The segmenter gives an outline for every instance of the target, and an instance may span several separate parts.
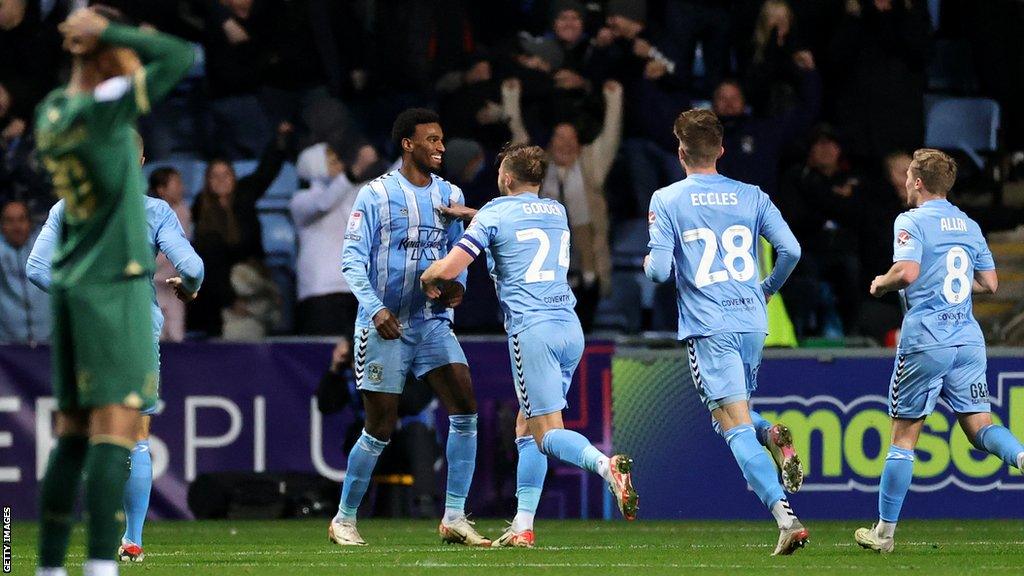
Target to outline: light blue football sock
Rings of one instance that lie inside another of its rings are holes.
[[[751,409],[749,413],[752,423],[754,427],[758,442],[763,446],[767,446],[769,441],[769,431],[773,424],[765,419],[756,411]]]
[[[783,489],[779,482],[776,468],[771,458],[758,442],[753,425],[746,424],[734,427],[726,432],[724,436],[746,480],[766,507],[771,510],[777,502],[784,499]]]
[[[532,436],[526,436],[515,439],[518,451],[517,476],[517,511],[535,514],[539,503],[548,467],[547,458],[540,450]]]
[[[750,409],[749,413],[756,435],[758,442],[763,446],[767,446],[769,441],[769,430],[773,424],[765,419],[756,411]],[[712,418],[712,425],[715,432],[720,435],[724,436],[720,423],[716,419]]]
[[[448,470],[445,509],[447,518],[464,512],[465,504],[474,474],[477,448],[477,415],[473,414],[449,416],[450,425],[446,451]]]
[[[367,490],[378,458],[388,443],[377,439],[367,433],[365,428],[350,452],[338,511],[334,521],[342,521],[355,522],[358,508]]]
[[[914,451],[891,445],[888,452],[880,481],[878,506],[880,521],[894,524],[898,521],[903,502],[911,484],[914,461]]]
[[[586,437],[574,431],[563,429],[552,429],[545,433],[542,442],[542,448],[543,452],[564,462],[595,473],[604,476],[604,472],[599,465],[603,461],[607,463],[607,457],[593,446]]]
[[[126,520],[126,529],[122,538],[142,547],[143,543],[143,528],[148,510],[152,485],[152,462],[149,439],[137,442],[130,455],[130,474],[126,484],[123,504]]]
[[[1020,463],[1019,458],[1024,449],[1024,445],[1005,427],[993,424],[983,428],[977,433],[976,443],[986,451],[998,457],[1011,466],[1018,467]]]

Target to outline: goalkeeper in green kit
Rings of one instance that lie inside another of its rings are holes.
[[[171,90],[193,63],[191,45],[169,36],[114,23],[120,16],[109,8],[78,9],[60,26],[65,48],[74,56],[70,82],[47,96],[36,110],[37,147],[58,195],[66,201],[65,216],[52,266],[51,306],[53,315],[52,368],[54,391],[58,404],[55,431],[57,438],[40,489],[39,576],[66,576],[64,565],[72,523],[73,508],[83,476],[88,533],[84,576],[117,575],[116,555],[124,520],[121,509],[130,449],[134,446],[140,410],[155,402],[157,377],[150,311],[154,257],[149,245],[144,206],[145,187],[135,134],[136,118]]]

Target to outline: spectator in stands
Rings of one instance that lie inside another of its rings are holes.
[[[206,0],[205,5],[203,42],[210,118],[208,124],[210,131],[207,140],[210,154],[233,160],[252,158],[258,155],[261,147],[269,138],[272,131],[259,97],[265,78],[268,28],[275,24],[269,20],[269,3],[265,0],[233,0],[222,2]]]
[[[440,100],[440,114],[442,118],[446,137],[473,138],[483,144],[486,149],[495,150],[509,140],[510,135],[501,103],[500,86],[494,75],[490,56],[483,52],[476,52],[466,59],[464,68],[444,76],[438,84]]]
[[[61,50],[62,38],[56,27],[67,17],[67,3],[32,0],[4,0],[0,5],[0,83],[6,86],[13,104],[8,121],[18,120],[30,124],[34,116],[33,112],[36,105],[51,90],[56,87],[66,63]]]
[[[834,93],[837,124],[848,136],[848,147],[851,154],[878,159],[895,149],[916,149],[922,144],[924,133],[924,108],[923,97],[926,86],[926,68],[930,47],[930,26],[924,0],[846,0],[846,14],[832,40],[829,50],[829,61],[837,77],[837,85]]]
[[[745,75],[746,94],[755,113],[761,116],[777,116],[786,112],[798,105],[797,88],[799,70],[793,56],[804,49],[796,33],[796,24],[792,10],[786,0],[768,0],[762,6],[753,35],[751,60]]]
[[[29,282],[26,269],[27,261],[38,232],[33,230],[27,205],[19,200],[5,203],[0,212],[0,286],[0,344],[34,344],[48,342],[50,334],[50,315],[49,298],[47,294]]]
[[[286,2],[273,2],[269,4],[269,18],[274,24],[268,28],[267,43],[267,67],[262,99],[272,126],[284,120],[295,124],[303,119],[300,112],[317,102],[329,97],[339,98],[352,96],[366,87],[366,72],[364,68],[366,39],[362,27],[353,12],[352,3],[329,0],[294,0]],[[300,124],[298,130],[300,137],[311,127]]]
[[[224,340],[249,342],[262,340],[276,328],[282,317],[282,297],[278,287],[271,278],[269,271],[261,261],[249,260],[233,265],[230,272],[230,283],[235,297],[231,305],[221,311],[223,329],[222,334]]]
[[[727,152],[719,161],[719,169],[722,174],[732,178],[757,185],[770,195],[777,189],[780,158],[787,146],[804,134],[817,118],[821,104],[821,81],[816,69],[813,56],[808,51],[800,51],[793,54],[794,62],[798,69],[800,105],[779,115],[762,118],[753,117],[748,110],[743,90],[736,81],[728,80],[721,83],[715,90],[712,104],[724,127],[724,146]]]
[[[495,185],[497,170],[493,162],[488,162],[483,147],[476,141],[458,138],[445,141],[444,161],[446,178],[462,190],[466,206],[477,209],[496,197],[497,192]],[[455,328],[458,333],[500,333],[503,329],[503,318],[485,258],[476,258],[469,268],[466,282],[467,292],[455,316]]]
[[[602,89],[606,105],[601,131],[591,144],[581,145],[576,127],[569,123],[561,123],[555,126],[547,149],[551,160],[541,190],[541,196],[555,199],[566,206],[569,223],[573,238],[569,280],[578,301],[576,309],[585,331],[590,330],[600,297],[611,291],[611,266],[608,242],[609,225],[604,188],[604,184],[620,143],[623,99],[622,85],[614,81],[607,81]],[[510,117],[510,126],[515,144],[528,143],[530,138],[523,125],[519,105],[521,87],[514,78],[503,83],[505,109]]]
[[[300,179],[310,182],[309,188],[297,192],[291,199],[290,210],[298,238],[298,254],[296,268],[298,303],[296,318],[298,335],[352,335],[358,304],[341,272],[340,261],[348,221],[356,195],[364,182],[382,173],[377,151],[362,138],[352,138],[344,142],[320,143],[304,150],[299,157],[297,168]]]
[[[717,86],[726,76],[729,70],[731,22],[727,3],[719,0],[668,0],[666,7],[665,21],[668,30],[681,50],[681,56],[678,62],[680,70],[680,79],[685,86],[693,86],[693,65],[698,41],[702,46],[706,86],[710,87]]]
[[[605,76],[621,80],[625,90],[624,128],[623,157],[628,167],[631,195],[618,195],[610,200],[617,213],[626,216],[646,213],[651,195],[658,188],[684,177],[676,153],[678,143],[670,129],[679,111],[688,107],[690,100],[683,67],[675,40],[661,28],[647,21],[644,3],[617,2],[608,4],[606,26],[598,31],[595,40],[595,67],[606,69]]]
[[[880,175],[868,181],[864,190],[867,203],[858,226],[861,269],[861,278],[858,285],[862,287],[870,284],[871,279],[881,271],[888,269],[892,263],[893,223],[899,214],[909,209],[905,184],[907,170],[912,160],[911,154],[901,151],[890,153],[884,160]],[[861,304],[855,331],[872,338],[880,344],[886,343],[891,331],[899,328],[901,320],[899,297],[897,293],[890,293],[879,299],[866,298]]]
[[[193,244],[206,265],[207,275],[202,297],[197,299],[189,309],[189,324],[191,328],[204,331],[211,335],[221,335],[221,310],[231,305],[235,298],[230,276],[232,268],[237,264],[248,261],[263,263],[262,234],[256,204],[276,178],[281,168],[293,126],[287,123],[278,125],[276,136],[266,148],[255,172],[238,180],[231,162],[223,159],[212,160],[207,166],[204,186],[193,205],[192,218],[195,225]]]
[[[16,107],[11,94],[0,82],[0,205],[15,199],[26,203],[32,216],[42,218],[54,200],[48,178],[40,168],[35,158],[35,137],[28,124],[24,119],[13,116],[13,111]]]
[[[811,318],[819,318],[818,327],[833,326],[830,294],[834,294],[836,310],[848,331],[855,325],[863,288],[859,264],[858,231],[864,206],[861,178],[852,172],[842,154],[842,147],[830,126],[820,125],[814,132],[805,162],[790,169],[784,174],[776,202],[804,250],[800,263],[793,276],[795,290],[802,282],[807,293],[788,295],[786,301],[799,336],[810,335]]]
[[[165,319],[160,337],[161,341],[181,342],[185,336],[185,321],[186,307],[184,302],[177,297],[173,288],[165,282],[169,279],[180,275],[162,252],[157,255],[154,285],[156,290],[157,302]],[[163,167],[153,171],[149,178],[149,194],[167,202],[181,224],[187,238],[192,239],[192,219],[191,212],[185,197],[185,190],[180,173],[175,168]]]

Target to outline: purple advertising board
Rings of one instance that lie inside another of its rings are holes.
[[[347,462],[341,443],[352,417],[346,409],[341,415],[323,416],[317,410],[314,390],[331,356],[331,343],[279,342],[262,344],[188,343],[161,346],[161,396],[165,409],[151,421],[154,479],[151,518],[190,518],[186,500],[189,483],[202,473],[228,471],[311,472],[340,482]],[[14,519],[35,518],[37,489],[52,442],[52,415],[56,404],[51,396],[49,351],[47,347],[0,346],[0,504],[13,506]],[[515,479],[514,418],[516,410],[507,346],[504,338],[474,339],[463,339],[477,394],[480,418],[477,470],[467,507],[470,511],[483,516],[511,516]],[[567,426],[583,433],[601,448],[611,448],[611,357],[615,347],[606,342],[589,343],[576,375],[565,416]],[[559,517],[594,517],[603,514],[600,483],[572,467],[552,466],[540,514]],[[447,420],[441,409],[437,419],[441,443],[447,435]]]

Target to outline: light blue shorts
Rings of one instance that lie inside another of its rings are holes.
[[[419,379],[435,368],[451,364],[467,364],[466,358],[449,321],[445,319],[436,319],[420,323],[413,327],[404,329],[400,338],[392,340],[381,339],[374,327],[356,328],[353,346],[354,350],[354,369],[357,389],[368,391],[401,394],[409,372]]]
[[[757,386],[757,372],[761,362],[765,333],[724,333],[703,337],[695,337],[685,340],[689,370],[693,383],[702,402],[712,411],[724,405],[734,402],[748,400]]]
[[[509,338],[509,349],[516,395],[525,418],[558,412],[567,407],[566,397],[571,384],[574,372],[581,359],[585,345],[583,332],[578,322],[550,321],[533,325]]]
[[[927,416],[934,410],[937,401],[940,397],[957,413],[990,412],[986,374],[987,361],[984,346],[959,346],[897,355],[890,385],[890,416],[894,418],[915,419]]]

